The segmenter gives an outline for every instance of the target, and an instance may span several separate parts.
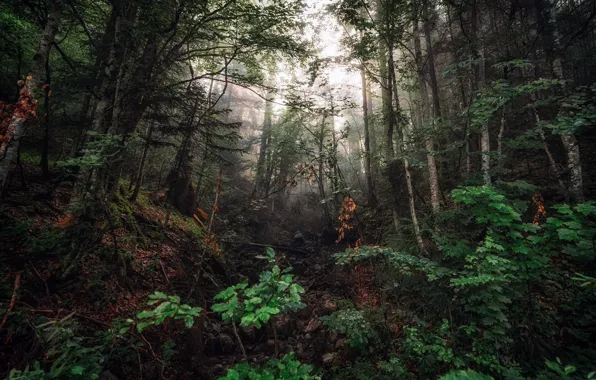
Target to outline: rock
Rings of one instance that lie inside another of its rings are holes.
[[[108,370],[107,370],[103,372],[100,377],[100,380],[119,380],[118,377],[117,377]]]
[[[307,326],[305,330],[308,333],[316,331],[322,326],[322,322],[317,318],[314,318],[309,321]]]
[[[239,329],[239,334],[243,340],[247,343],[250,343],[256,341],[257,337],[257,331],[255,327],[256,326],[241,326]]]
[[[297,262],[299,263],[294,263],[292,266],[292,273],[298,276],[304,276],[308,269],[308,265],[304,264],[306,263]]]
[[[210,339],[208,339],[205,345],[205,350],[207,354],[216,355],[221,355],[234,353],[236,349],[236,343],[231,336],[225,333],[222,333]]]
[[[276,330],[278,337],[289,337],[293,335],[296,330],[296,321],[288,315],[282,315],[275,318],[275,324]]]
[[[320,316],[326,316],[331,314],[335,311],[337,310],[337,306],[334,302],[329,299],[326,299],[323,307],[317,310],[317,314]]]
[[[338,339],[335,345],[335,348],[341,348],[345,346],[346,342],[346,340],[344,339]]]
[[[334,352],[330,352],[332,353],[326,353],[324,354],[322,359],[324,364],[329,364],[335,361],[335,360],[338,356],[338,354]]]
[[[312,307],[307,305],[307,306],[303,308],[296,311],[296,316],[301,319],[310,319],[313,313],[313,309]]]
[[[305,244],[305,240],[302,234],[298,231],[297,231],[294,236],[292,243],[292,247],[297,248],[303,247]]]

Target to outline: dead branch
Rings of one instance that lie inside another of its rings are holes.
[[[9,315],[13,309],[15,305],[18,291],[20,287],[21,281],[21,274],[19,271],[16,275],[15,280],[13,292],[9,306],[2,320],[2,322],[0,322],[0,329],[1,331],[7,321]]]

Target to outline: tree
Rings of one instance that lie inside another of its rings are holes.
[[[50,8],[45,26],[40,41],[39,46],[33,58],[27,79],[20,82],[20,93],[16,108],[8,126],[1,145],[0,146],[0,191],[4,190],[7,184],[7,179],[11,163],[14,159],[19,147],[20,139],[23,135],[26,120],[30,115],[37,116],[37,100],[39,84],[44,67],[48,59],[51,47],[58,32],[64,6],[62,0],[54,0],[50,2]]]

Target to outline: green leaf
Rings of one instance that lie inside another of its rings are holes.
[[[145,310],[137,314],[137,318],[142,319],[150,318],[156,315],[155,311]]]
[[[83,367],[79,365],[74,365],[71,369],[71,373],[74,375],[82,375],[84,372],[84,367]]]
[[[191,316],[185,316],[184,319],[185,327],[188,328],[192,328],[194,324],[194,318]]]

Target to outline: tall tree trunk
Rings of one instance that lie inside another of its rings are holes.
[[[412,222],[416,240],[419,247],[422,251],[426,251],[425,245],[421,235],[421,231],[419,223],[417,216],[414,197],[414,191],[410,172],[409,167],[409,163],[407,159],[408,158],[404,158],[404,166],[407,186],[408,188],[408,193],[409,205],[411,214]]]
[[[471,41],[474,58],[477,61],[475,65],[475,77],[476,89],[479,90],[483,89],[486,81],[485,58],[484,40],[482,34],[479,30],[480,13],[478,11],[476,2],[472,5],[471,24]],[[490,185],[491,181],[490,166],[491,166],[490,153],[490,134],[489,125],[485,124],[481,130],[480,145],[482,157],[481,166],[485,186],[486,185]]]
[[[413,24],[413,32],[415,55],[418,75],[420,103],[419,108],[419,128],[423,128],[425,120],[427,116],[428,102],[428,96],[421,45],[419,26],[418,20],[414,17]],[[434,131],[432,130],[424,137],[426,152],[429,177],[429,185],[433,212],[438,212],[440,208],[440,190],[438,180],[438,175],[434,151],[434,140],[432,134]],[[434,58],[431,54],[429,47],[431,43],[430,38],[430,29],[428,25],[428,20],[425,20],[425,32],[427,35],[426,40],[428,52],[429,71],[434,71]],[[433,88],[433,104],[432,109],[434,118],[440,117],[440,109],[438,95],[438,88]],[[431,79],[434,75],[434,87],[437,87],[436,76],[431,73]]]
[[[51,47],[46,60],[45,66],[46,76],[46,81],[44,91],[44,107],[45,111],[44,120],[44,131],[42,143],[42,149],[40,163],[41,168],[43,177],[47,179],[50,176],[48,159],[49,151],[49,143],[50,121],[51,114],[50,107],[50,92],[51,80],[50,63]]]
[[[136,182],[135,187],[133,193],[130,198],[130,202],[135,202],[140,192],[144,177],[145,167],[147,157],[149,149],[151,144],[151,140],[154,128],[154,122],[151,122],[148,128],[145,145],[143,151],[140,164],[137,173],[136,178]]]
[[[326,201],[325,184],[324,161],[325,163],[324,150],[324,144],[326,132],[326,116],[323,116],[318,138],[318,160],[317,179],[318,187],[321,199],[324,203],[324,209],[325,215],[327,220],[328,228],[332,228],[332,218],[329,209],[328,203]]]
[[[79,116],[79,125],[76,129],[71,156],[78,155],[84,141],[85,134],[89,128],[89,122],[91,114],[92,95],[94,91],[99,90],[97,87],[101,86],[102,75],[102,69],[106,66],[114,36],[118,8],[112,7],[107,25],[100,44],[91,75],[91,82],[87,86],[87,90],[83,98],[82,104]]]
[[[255,185],[253,192],[254,195],[262,193],[268,185],[267,186],[268,179],[266,179],[267,175],[267,153],[271,135],[273,107],[272,98],[272,94],[270,90],[268,90],[266,96],[263,127],[261,137],[259,155],[257,163],[257,169]]]
[[[109,130],[112,119],[117,80],[124,54],[123,49],[124,38],[126,29],[131,26],[127,23],[126,16],[130,11],[123,2],[114,2],[113,11],[115,13],[114,26],[114,30],[108,56],[107,61],[100,72],[102,75],[98,82],[101,83],[97,101],[91,126],[91,130],[98,133],[105,133]],[[99,190],[98,185],[98,171],[90,168],[81,168],[71,196],[70,205],[76,205],[84,200],[89,189],[92,193]],[[84,146],[87,138],[83,137],[81,145]]]
[[[41,37],[40,44],[33,58],[28,76],[24,87],[21,91],[20,99],[26,97],[31,98],[35,104],[37,95],[38,85],[43,69],[58,30],[62,15],[63,5],[62,0],[54,0],[50,2],[50,9],[44,30]],[[8,141],[4,142],[0,145],[0,192],[5,188],[11,162],[16,156],[23,133],[26,117],[15,113],[12,118],[9,126],[7,132]]]
[[[545,34],[544,41],[545,48],[550,65],[552,76],[557,79],[564,80],[564,75],[562,61],[562,48],[558,29],[557,20],[556,5],[550,0],[536,0],[536,5],[539,21]],[[561,136],[562,144],[566,152],[567,160],[567,167],[570,174],[568,190],[571,200],[577,203],[582,203],[585,201],[583,191],[583,177],[582,173],[580,152],[578,140],[574,134],[569,132],[564,132]]]
[[[381,92],[383,115],[383,120],[385,128],[385,154],[388,160],[394,157],[393,139],[392,139],[394,124],[394,119],[392,110],[391,81],[390,76],[391,74],[388,69],[388,54],[393,53],[388,49],[386,37],[388,36],[381,35],[378,44],[379,57],[380,77]],[[377,23],[381,25],[385,24],[385,15],[387,11],[384,7],[382,0],[376,0],[377,10]]]
[[[366,74],[364,64],[362,64],[360,72],[362,85],[362,105],[363,113],[364,135],[365,165],[368,199],[369,207],[376,207],[377,201],[374,189],[373,176],[372,171],[371,158],[370,125],[368,101],[367,86]]]

